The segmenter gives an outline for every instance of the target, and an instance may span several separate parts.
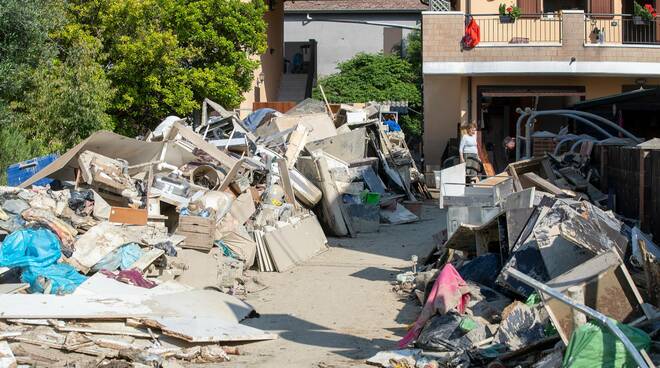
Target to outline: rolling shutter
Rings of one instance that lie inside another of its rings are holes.
[[[589,0],[589,7],[588,12],[594,14],[614,14],[614,7],[613,0]],[[612,18],[612,15],[599,15],[597,16],[592,16],[595,18]]]
[[[517,5],[520,9],[523,17],[530,16],[535,16],[541,13],[541,0],[518,0]]]

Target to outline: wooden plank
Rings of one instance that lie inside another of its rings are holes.
[[[148,218],[148,213],[147,209],[136,209],[124,207],[116,207],[112,206],[110,210],[109,220],[110,222],[119,223],[130,225],[146,225]]]
[[[655,259],[652,256],[648,251],[645,239],[639,238],[638,242],[643,260],[643,268],[646,280],[646,290],[649,298],[649,302],[654,305],[657,305],[660,300],[660,263]]]
[[[0,298],[0,316],[4,319],[36,318],[69,319],[118,319],[132,317],[145,317],[151,315],[154,311],[148,306],[143,304],[145,297],[132,295],[112,296],[64,295],[66,296],[35,294],[8,294]]]
[[[564,195],[564,192],[560,188],[548,181],[542,178],[537,174],[533,172],[527,172],[520,177],[521,181],[522,188],[526,189],[534,186],[543,191],[548,192],[556,196]]]
[[[0,294],[13,294],[29,288],[29,284],[25,283],[12,283],[10,284],[0,284]]]
[[[164,250],[156,248],[152,248],[152,249],[145,253],[128,268],[136,268],[143,272],[157,259],[164,254]]]
[[[258,329],[248,326],[221,320],[217,318],[201,317],[192,316],[190,317],[162,317],[158,318],[141,320],[141,322],[148,326],[158,328],[166,335],[178,338],[192,343],[211,342],[253,341],[269,340],[278,338],[276,334],[268,333]]]
[[[127,326],[124,322],[108,321],[78,322],[68,322],[58,321],[53,327],[57,330],[63,332],[75,332],[96,334],[109,335],[121,335],[145,338],[151,338],[151,334],[144,330],[135,327]]]
[[[0,341],[0,367],[7,368],[13,368],[17,367],[17,362],[9,345],[6,341]]]

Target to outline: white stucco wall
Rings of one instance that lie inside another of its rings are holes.
[[[315,21],[305,23],[306,14],[290,13],[285,13],[284,20],[284,42],[300,42],[314,39],[318,42],[317,51],[317,75],[320,77],[337,72],[336,65],[340,62],[350,59],[360,52],[375,53],[383,51],[384,35],[384,27],[372,25]],[[312,18],[317,19],[329,18],[347,20],[357,20],[401,24],[409,26],[414,26],[421,21],[421,13],[389,13],[375,14],[353,13],[344,14],[330,13],[311,13]],[[404,40],[411,31],[403,29],[403,36]]]

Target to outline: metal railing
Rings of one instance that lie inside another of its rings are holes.
[[[660,24],[655,21],[644,22],[630,14],[585,14],[585,44],[628,44],[651,45],[660,45]]]
[[[560,14],[532,15],[524,15],[510,23],[503,22],[500,18],[499,14],[473,14],[472,16],[480,28],[481,43],[504,44],[561,44],[562,38],[562,20]]]

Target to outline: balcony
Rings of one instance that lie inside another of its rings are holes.
[[[527,45],[531,44],[542,45],[561,45],[561,27],[562,23],[561,16],[552,14],[536,15],[524,15],[517,19],[511,23],[503,23],[498,14],[473,14],[472,17],[480,27],[481,37],[480,47],[489,46],[518,45]]]
[[[579,10],[569,10],[552,15],[548,14],[531,17],[522,16],[513,23],[500,23],[499,16],[494,14],[476,14],[472,16],[480,28],[480,42],[474,49],[463,49],[461,40],[465,34],[466,15],[459,11],[424,12],[422,17],[423,37],[423,69],[425,74],[452,75],[496,75],[500,74],[565,75],[660,76],[660,23],[652,23],[641,26],[635,25],[631,16],[620,14],[587,14]]]
[[[660,47],[660,23],[653,21],[648,22],[636,19],[630,14],[585,14],[585,45],[603,45],[616,46],[631,45],[631,47],[647,45],[653,47],[654,44]]]

